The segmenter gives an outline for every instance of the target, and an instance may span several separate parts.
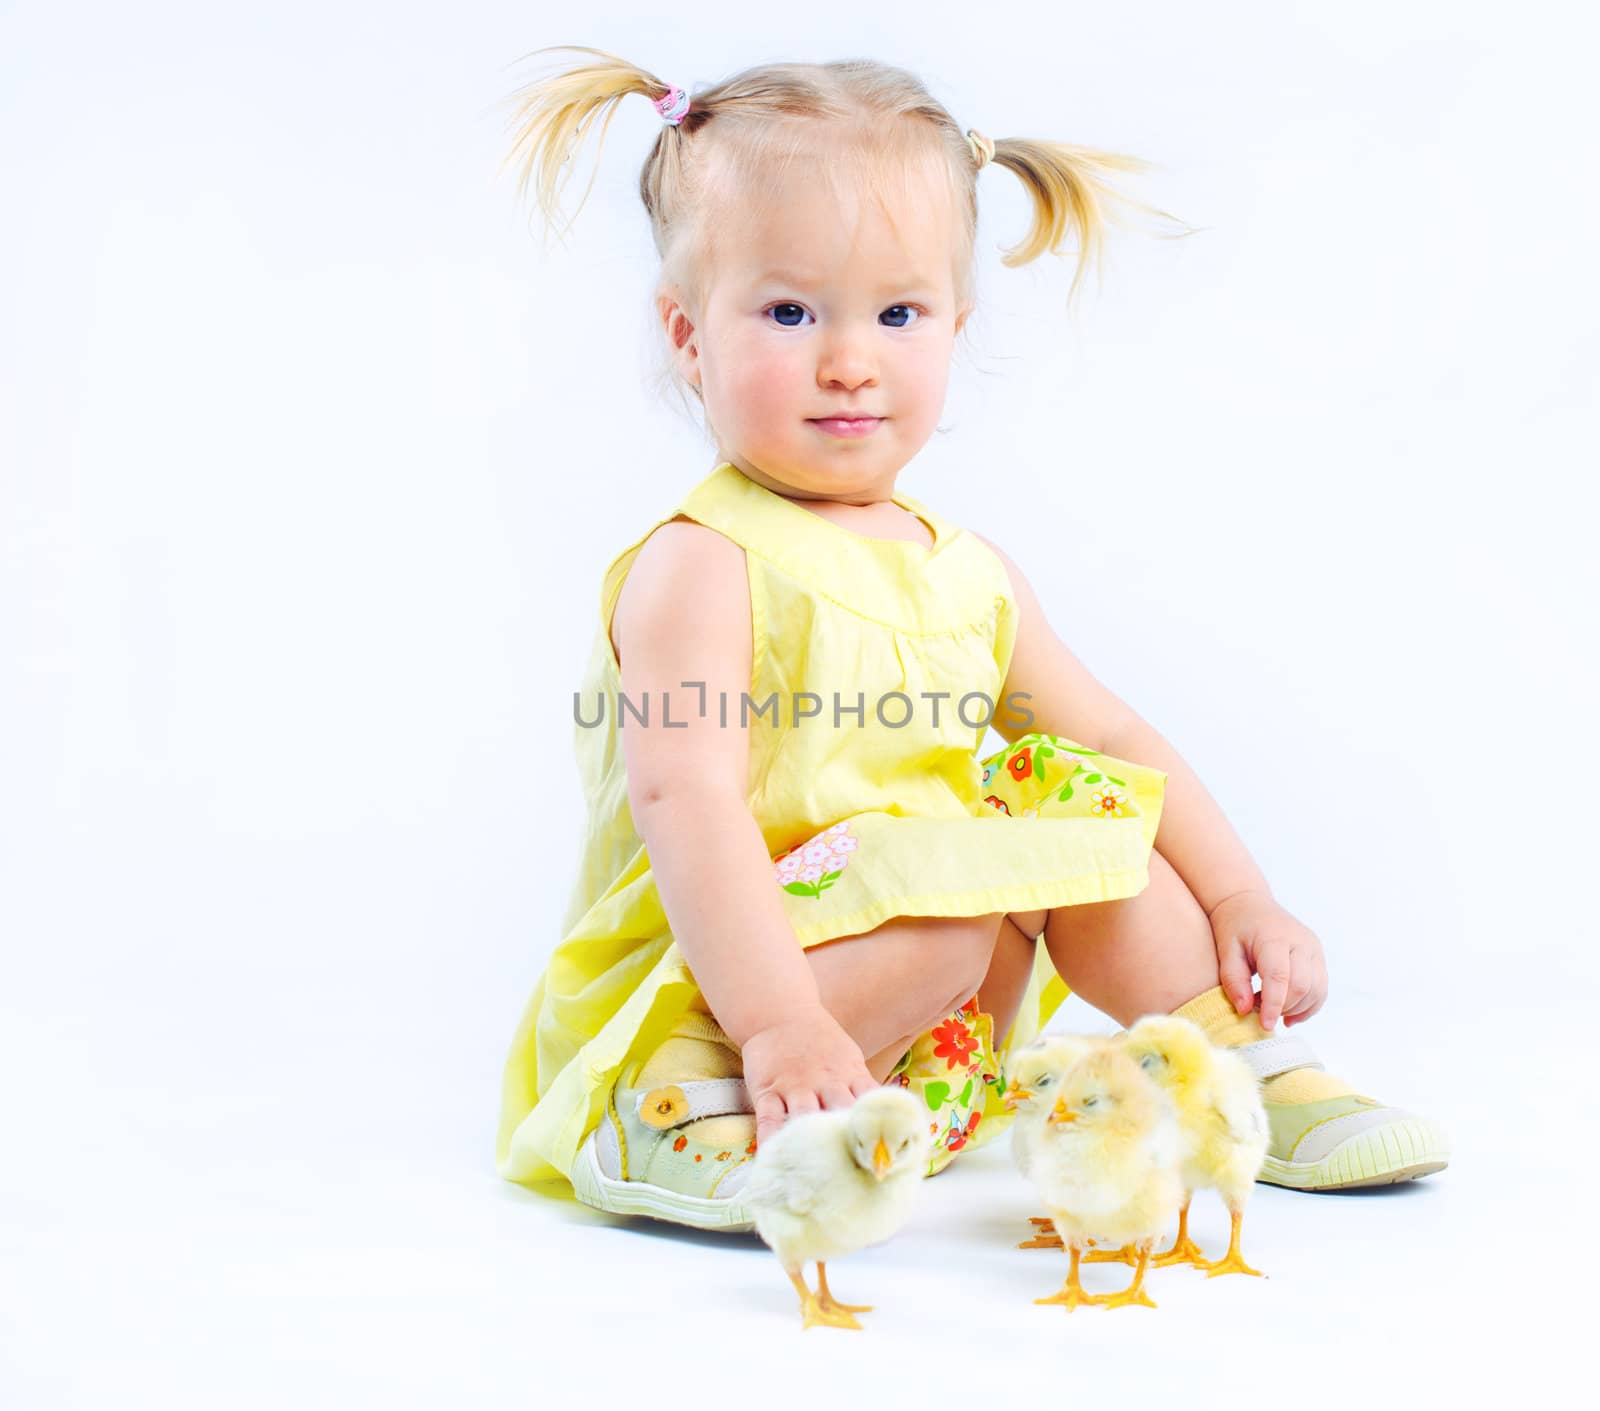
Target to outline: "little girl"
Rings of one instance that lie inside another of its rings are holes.
[[[758,1143],[792,1114],[845,1105],[884,1081],[906,1085],[925,1103],[937,1143],[929,1175],[1009,1122],[998,1096],[1008,1053],[1037,1035],[1071,989],[1123,1025],[1151,1011],[1183,1014],[1244,1055],[1263,1080],[1273,1136],[1263,1180],[1310,1191],[1392,1182],[1442,1169],[1448,1149],[1436,1124],[1359,1094],[1327,1072],[1294,1028],[1321,1008],[1328,984],[1319,939],[1281,906],[1213,800],[1170,743],[1083,667],[1052,631],[1027,579],[1002,549],[897,489],[897,477],[936,429],[954,342],[972,309],[977,176],[989,164],[1014,171],[1033,201],[1033,229],[1005,264],[1025,264],[1075,233],[1081,253],[1071,293],[1103,236],[1107,172],[1141,163],[1057,142],[965,133],[913,75],[872,61],[764,65],[693,96],[610,54],[584,48],[600,60],[533,84],[521,95],[517,141],[551,219],[558,176],[595,117],[631,93],[651,98],[664,121],[640,180],[662,266],[655,297],[674,371],[701,401],[716,466],[614,558],[602,578],[594,652],[575,706],[575,742],[589,806],[580,867],[558,945],[525,1010],[505,1070],[496,1168],[515,1183],[566,1182],[589,1205],[710,1228],[750,1229],[740,1194]],[[978,758],[991,723],[1008,747]]]

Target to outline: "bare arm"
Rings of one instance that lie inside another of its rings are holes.
[[[1153,727],[1090,673],[1054,632],[1025,576],[997,546],[984,539],[1006,565],[1017,602],[1019,619],[1016,642],[1003,693],[1022,692],[1035,717],[1027,729],[1059,734],[1125,759],[1161,769],[1168,775],[1157,842],[1159,851],[1185,881],[1209,916],[1224,899],[1252,890],[1271,896],[1267,881],[1219,807],[1175,748]],[[995,729],[1010,741],[1026,732],[1006,715],[996,714]]]
[[[634,823],[643,841],[675,940],[718,1022],[744,1052],[745,1076],[758,1119],[758,1139],[776,1129],[786,1113],[849,1105],[855,1096],[876,1086],[855,1043],[822,1004],[813,972],[783,908],[765,841],[747,803],[749,735],[739,704],[752,679],[752,629],[744,551],[719,533],[687,520],[665,524],[649,537],[631,566],[613,614],[612,639],[618,654],[622,691],[640,710],[649,699],[648,727],[629,714],[619,725]],[[724,696],[728,724],[719,724]]]

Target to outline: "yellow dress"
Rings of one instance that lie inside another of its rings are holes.
[[[1133,896],[1145,888],[1166,775],[1049,734],[1026,735],[984,760],[979,755],[991,712],[1011,721],[1028,706],[1002,694],[1017,629],[1017,608],[1004,564],[983,541],[903,493],[893,501],[925,521],[933,546],[858,535],[769,490],[724,461],[617,556],[603,574],[593,651],[575,711],[574,740],[588,807],[579,865],[558,944],[522,1014],[504,1070],[495,1162],[500,1176],[518,1183],[563,1182],[585,1137],[600,1121],[610,1087],[626,1064],[649,1055],[699,994],[693,976],[673,938],[643,844],[633,827],[616,716],[621,677],[607,630],[623,581],[641,545],[658,526],[684,514],[741,545],[746,552],[754,646],[749,711],[748,804],[774,859],[774,879],[801,947],[871,930],[897,915],[953,916],[1036,910]],[[1035,1037],[1068,993],[1041,944],[1022,1008],[997,1053],[973,1005],[948,1017],[901,1061],[900,1082],[915,1076],[940,1139],[934,1167],[995,1135],[1007,1122],[998,1100],[1005,1052]]]

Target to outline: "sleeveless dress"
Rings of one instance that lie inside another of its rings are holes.
[[[501,1177],[525,1185],[565,1179],[619,1072],[655,1049],[700,993],[673,938],[643,843],[633,827],[617,721],[620,674],[608,627],[629,566],[652,531],[682,514],[722,534],[745,549],[753,633],[752,679],[747,702],[704,699],[700,709],[749,718],[748,804],[773,857],[773,881],[801,947],[868,931],[898,915],[959,916],[1036,910],[1129,897],[1145,887],[1167,776],[1059,736],[1034,732],[980,759],[989,716],[1026,724],[1026,700],[1007,703],[1003,693],[1019,615],[1005,566],[987,544],[904,493],[892,498],[931,529],[933,546],[857,535],[768,489],[724,461],[617,556],[603,574],[594,647],[575,706],[574,740],[587,806],[579,865],[557,946],[524,1009],[504,1069],[495,1165]],[[998,1134],[1011,1120],[1000,1103],[1005,1055],[1035,1037],[1069,992],[1039,944],[1033,973],[1010,1033],[996,1037],[972,1000],[920,1037],[890,1076],[925,1099],[937,1141],[931,1171]]]

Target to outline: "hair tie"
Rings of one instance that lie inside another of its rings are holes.
[[[690,106],[689,93],[673,84],[664,96],[654,101],[654,106],[665,122],[675,126],[681,123]]]
[[[994,159],[996,143],[973,128],[966,131],[966,139],[975,156],[978,168],[980,168]]]

